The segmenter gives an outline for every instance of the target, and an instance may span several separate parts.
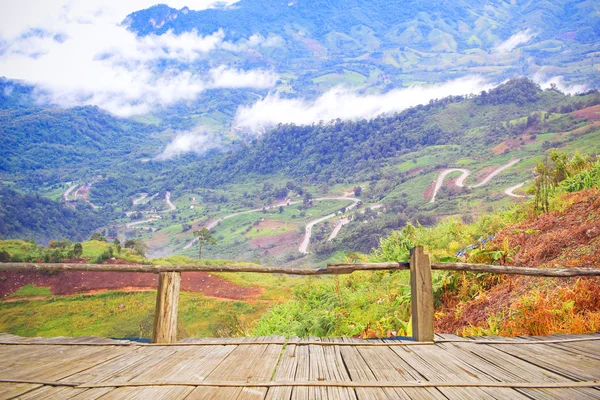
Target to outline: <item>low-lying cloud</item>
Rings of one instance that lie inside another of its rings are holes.
[[[501,53],[505,53],[512,52],[516,47],[520,45],[528,42],[536,36],[528,29],[518,32],[506,40],[494,47],[494,52]]]
[[[193,152],[198,154],[202,154],[210,150],[220,146],[220,139],[208,130],[202,127],[198,127],[192,131],[179,132],[176,137],[168,144],[161,154],[156,157],[157,160],[165,160],[173,158],[186,153]]]
[[[278,79],[278,75],[270,71],[260,70],[253,70],[247,71],[228,68],[224,66],[220,66],[211,70],[209,74],[211,81],[211,87],[216,88],[228,88],[249,87],[261,89],[267,89],[275,86]]]
[[[543,72],[537,72],[532,79],[543,89],[554,88],[566,94],[575,95],[573,94],[582,93],[588,90],[588,87],[584,84],[569,84],[564,81],[564,77],[560,76],[548,77],[543,74]]]
[[[119,22],[130,12],[148,5],[140,0],[129,2],[75,2],[68,0],[49,0],[38,5],[49,14],[32,11],[30,16],[20,3],[1,1],[5,12],[0,18],[0,76],[24,81],[37,87],[40,100],[66,107],[78,105],[96,105],[118,116],[128,116],[147,112],[158,106],[169,105],[179,101],[193,100],[208,88],[248,88],[265,89],[275,85],[278,76],[272,71],[260,70],[246,71],[217,66],[207,71],[201,71],[189,64],[217,50],[244,51],[253,48],[282,45],[281,39],[274,36],[253,35],[235,42],[228,41],[222,30],[203,36],[194,30],[177,35],[170,31],[162,35],[148,35],[140,38]],[[184,68],[164,68],[164,60],[180,63]],[[35,10],[38,4],[30,0],[23,2]],[[199,1],[205,8],[215,2]]]
[[[243,106],[238,109],[234,122],[237,128],[258,132],[267,127],[282,123],[306,124],[317,123],[321,121],[330,121],[338,118],[344,120],[356,120],[366,118],[373,118],[381,114],[401,111],[407,108],[421,104],[425,104],[434,99],[439,99],[452,95],[465,95],[480,92],[494,87],[479,76],[473,76],[458,79],[435,85],[419,86],[391,90],[383,94],[361,95],[355,91],[338,87],[330,90],[314,100],[282,98],[276,94],[271,94],[250,106]]]

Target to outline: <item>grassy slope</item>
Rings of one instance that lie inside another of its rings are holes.
[[[91,335],[109,337],[151,337],[155,297],[155,291],[133,292],[114,291],[96,294],[81,294],[66,296],[54,296],[49,288],[26,285],[9,297],[8,302],[0,302],[0,331],[25,336],[72,336]],[[208,297],[200,293],[182,292],[180,300],[179,327],[182,336],[233,336],[249,334],[254,323],[272,306],[289,298],[292,288],[299,283],[298,279],[260,274],[243,273],[239,274],[215,273],[220,277],[241,286],[260,288],[263,293],[254,301],[231,301]],[[149,262],[162,265],[227,264],[226,260],[196,260],[181,256],[175,256],[150,260],[144,259],[129,249],[122,249],[119,258],[134,262]],[[12,255],[19,255],[24,258],[39,254],[39,248],[31,243],[17,240],[0,241],[0,250],[7,250]],[[83,242],[84,258],[96,258],[109,247],[108,243],[97,241]],[[6,279],[0,271],[0,280]]]
[[[533,213],[531,202],[522,204],[509,211],[486,216],[469,225],[452,218],[443,221],[433,228],[407,227],[382,240],[381,247],[369,257],[373,261],[404,261],[408,259],[409,249],[416,244],[423,244],[434,259],[453,258],[458,251],[493,233],[497,236],[480,250],[469,251],[465,259],[471,262],[492,263],[494,257],[500,257],[500,262],[529,267],[570,267],[575,266],[600,267],[599,253],[600,243],[600,163],[598,171],[595,188],[571,194],[560,194],[551,201],[553,212],[539,216]],[[600,278],[586,278],[565,280],[498,276],[486,274],[444,273],[433,271],[434,296],[436,300],[436,331],[469,335],[541,335],[555,333],[587,333],[597,331],[600,326]],[[341,335],[382,336],[409,334],[410,299],[406,272],[362,273],[311,281],[295,288],[293,298],[263,317],[254,332],[259,335],[273,334],[337,336]]]

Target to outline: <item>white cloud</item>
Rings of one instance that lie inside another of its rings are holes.
[[[263,89],[274,87],[278,79],[278,75],[272,72],[261,70],[253,70],[247,71],[228,68],[224,66],[220,66],[211,70],[209,74],[212,80],[211,87],[216,88],[225,88],[248,87]]]
[[[200,10],[223,4],[230,5],[235,3],[239,0],[195,0],[191,2],[187,0],[162,0],[158,2],[154,0],[88,0],[84,1],[68,0],[21,0],[17,1],[11,0],[0,0],[0,37],[7,39],[14,39],[30,29],[40,29],[50,31],[57,31],[66,24],[77,24],[94,23],[99,20],[104,20],[116,24],[120,23],[130,13],[161,3],[176,9],[188,8],[194,10]]]
[[[484,81],[481,77],[475,76],[453,80],[438,85],[414,86],[408,88],[396,89],[381,94],[367,95],[360,95],[354,91],[337,87],[330,90],[314,100],[298,99],[286,99],[272,94],[250,106],[238,108],[234,123],[239,128],[258,132],[267,127],[282,123],[309,124],[321,121],[329,121],[339,118],[343,120],[355,120],[365,118],[372,118],[384,113],[397,112],[416,105],[428,103],[432,99],[439,99],[452,95],[465,95],[473,93],[478,93],[494,86]]]
[[[130,12],[153,5],[147,1],[76,2],[69,0],[46,0],[38,4],[32,1],[16,2],[0,0],[3,12],[0,16],[0,76],[21,80],[36,86],[40,92],[40,100],[64,106],[85,105],[97,105],[117,115],[125,116],[147,112],[157,106],[163,106],[179,101],[193,100],[205,89],[211,87],[239,87],[262,88],[272,87],[277,79],[275,73],[261,70],[251,71],[231,70],[221,66],[207,72],[197,71],[190,65],[186,70],[166,69],[160,65],[159,60],[176,60],[183,63],[190,63],[214,50],[242,51],[254,47],[279,45],[277,37],[252,36],[234,43],[226,41],[223,30],[203,37],[195,30],[177,35],[170,31],[162,35],[148,35],[140,38],[119,23]],[[208,7],[213,2],[206,0],[196,3],[196,9]],[[184,7],[183,1],[168,1],[171,6]]]
[[[561,76],[547,77],[544,72],[543,68],[535,74],[532,79],[535,83],[539,84],[542,89],[547,89],[553,87],[566,94],[570,94],[572,95],[585,92],[589,88],[585,85],[581,84],[574,84],[570,85],[564,82],[564,78]]]
[[[198,127],[192,131],[180,132],[166,147],[161,154],[160,154],[155,158],[159,160],[166,160],[188,152],[194,152],[200,154],[204,153],[209,150],[220,146],[220,141],[215,135],[211,134],[202,127]]]
[[[513,51],[518,45],[526,43],[536,36],[528,29],[525,30],[518,32],[506,40],[495,46],[493,50],[498,53],[507,53]]]

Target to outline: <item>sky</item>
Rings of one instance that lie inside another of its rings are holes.
[[[268,89],[275,85],[278,75],[273,71],[259,69],[246,71],[220,66],[207,71],[199,71],[194,68],[179,70],[158,67],[161,60],[175,60],[182,63],[190,63],[199,58],[209,56],[211,51],[224,48],[230,51],[242,51],[252,47],[280,45],[277,38],[254,35],[234,43],[227,41],[222,30],[206,36],[191,31],[177,36],[171,32],[159,36],[151,35],[140,38],[120,24],[129,13],[152,6],[155,3],[142,0],[126,1],[73,1],[69,0],[19,1],[0,0],[0,76],[25,81],[39,88],[40,100],[66,107],[78,105],[96,105],[118,116],[127,116],[146,113],[158,106],[166,106],[177,102],[196,99],[203,91],[212,88],[249,88]],[[203,9],[213,4],[208,0],[186,2],[169,0],[164,3],[179,10],[187,5],[191,9]]]
[[[242,88],[267,90],[270,94],[248,106],[239,106],[232,127],[260,133],[265,128],[281,122],[286,123],[307,124],[335,119],[371,118],[386,112],[394,112],[444,96],[477,93],[494,86],[480,76],[471,76],[433,85],[395,89],[382,93],[365,95],[343,87],[336,87],[314,98],[281,98],[274,91],[279,76],[277,71],[264,69],[241,70],[211,62],[211,69],[199,70],[197,60],[211,60],[211,52],[221,49],[236,52],[284,45],[283,39],[273,35],[266,37],[256,34],[231,42],[222,30],[203,36],[194,30],[177,35],[170,31],[164,34],[138,37],[121,24],[129,13],[153,6],[156,0],[83,0],[0,0],[0,75],[35,85],[38,101],[66,107],[94,104],[115,115],[123,117],[144,114],[175,103],[196,100],[209,88]],[[197,129],[178,136],[164,155],[179,154],[188,148],[194,151],[207,143],[205,129]],[[528,29],[518,31],[492,49],[498,53],[508,53],[533,40],[536,34]],[[558,77],[549,76],[541,69],[532,79],[544,87],[554,84],[566,92],[582,91],[583,87],[569,87]],[[166,5],[179,10],[186,6],[194,11],[213,6],[213,0],[163,0]],[[165,61],[178,63],[178,68],[164,68]],[[233,5],[238,0],[227,0],[226,4]]]

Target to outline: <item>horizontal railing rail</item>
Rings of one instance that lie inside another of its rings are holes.
[[[301,276],[349,274],[356,271],[405,270],[410,271],[413,338],[420,342],[433,342],[434,333],[433,328],[434,315],[431,270],[454,271],[502,274],[512,274],[530,276],[563,278],[593,276],[600,276],[600,268],[539,268],[463,263],[431,263],[420,245],[411,250],[411,262],[353,263],[329,263],[326,268],[306,268],[268,267],[257,265],[198,265],[190,266],[123,264],[86,264],[64,263],[0,263],[0,271],[32,271],[36,272],[63,271],[158,273],[159,277],[154,321],[153,342],[166,344],[177,342],[177,319],[181,272],[221,272],[238,273],[242,272],[297,275]]]
[[[178,266],[162,265],[120,264],[86,264],[64,263],[0,263],[0,271],[78,271],[101,272],[133,272],[150,273],[173,272],[225,272],[238,273],[242,272],[296,275],[328,275],[349,274],[356,271],[396,270],[410,270],[410,262],[382,262],[380,263],[329,263],[326,268],[304,268],[270,267],[249,265],[229,265],[225,266],[211,265]],[[600,276],[600,268],[540,268],[464,263],[434,262],[430,264],[432,270],[467,272],[478,272],[532,276],[551,277]]]

